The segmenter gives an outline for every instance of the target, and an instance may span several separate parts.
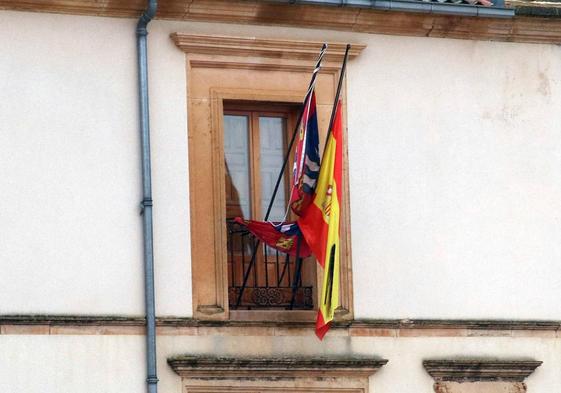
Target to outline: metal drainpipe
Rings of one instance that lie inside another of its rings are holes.
[[[157,393],[156,344],[154,272],[153,241],[153,228],[152,205],[150,148],[148,85],[147,62],[147,26],[156,14],[157,6],[157,0],[148,0],[147,8],[139,19],[136,30],[137,42],[138,68],[140,119],[140,126],[142,150],[142,164],[143,198],[141,203],[143,219],[145,282],[146,335],[147,350],[146,354],[147,370],[147,381],[148,393]]]

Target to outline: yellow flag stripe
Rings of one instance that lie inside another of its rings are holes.
[[[329,217],[329,224],[325,255],[324,272],[321,302],[319,307],[324,319],[325,324],[333,320],[335,310],[338,306],[339,301],[340,263],[339,234],[339,210],[338,195],[334,184],[331,202],[331,209]]]

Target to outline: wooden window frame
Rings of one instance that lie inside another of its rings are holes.
[[[322,43],[312,42],[277,40],[262,40],[247,43],[247,39],[229,38],[226,45],[231,45],[231,51],[218,51],[209,43],[208,36],[195,36],[172,34],[175,44],[186,53],[190,199],[191,213],[191,250],[194,318],[202,320],[278,321],[297,321],[314,322],[317,310],[228,310],[228,276],[226,239],[225,179],[223,136],[223,116],[225,103],[235,102],[249,104],[257,102],[284,105],[299,105],[304,97],[314,64]],[[344,48],[344,44],[330,44],[331,52],[325,58],[316,83],[320,140],[329,120]],[[336,320],[351,320],[353,315],[352,269],[351,265],[349,199],[344,197],[342,207],[341,305],[336,312]],[[347,151],[345,147],[344,152],[344,195],[348,196],[348,168]],[[253,52],[248,56],[246,52],[248,45],[266,49]],[[365,46],[357,45],[358,49],[351,53],[351,59],[357,56]],[[346,115],[346,92],[343,88],[343,111]],[[318,284],[322,281],[322,270],[318,269]],[[237,51],[241,42],[246,48]],[[317,51],[310,51],[309,47],[317,47]],[[190,40],[187,46],[183,40]]]
[[[256,147],[260,146],[260,134],[259,117],[282,117],[286,122],[286,131],[284,143],[284,152],[286,152],[294,126],[295,127],[297,106],[293,105],[284,105],[276,103],[258,102],[251,103],[235,102],[228,102],[224,104],[224,115],[247,116],[249,120],[249,135],[250,177],[252,205],[251,211],[252,219],[263,220],[262,213],[261,196],[261,181],[256,169],[261,167],[260,160],[261,156],[259,151],[253,151]],[[286,185],[288,185],[292,178],[289,166],[285,168]],[[289,190],[285,189],[285,196],[287,199]],[[258,192],[252,189],[257,186]]]
[[[300,104],[304,93],[299,94],[283,91],[264,91],[266,90],[248,92],[244,89],[231,89],[211,88],[211,104],[213,116],[212,123],[216,126],[213,130],[215,151],[219,151],[213,162],[222,163],[224,155],[224,132],[223,115],[230,110],[224,110],[234,104],[240,110],[250,111],[261,106],[284,108],[294,107]],[[226,228],[223,224],[215,230],[216,237],[220,236],[221,240],[215,251],[216,255],[221,255],[216,262],[217,272],[226,279],[221,280],[217,275],[217,282],[223,282],[217,290],[225,290],[222,306],[217,308],[216,314],[227,313],[229,320],[244,321],[294,321],[305,322],[314,321],[318,310],[230,310],[228,303],[228,285],[227,266]],[[220,189],[221,199],[225,199],[224,182],[224,165],[217,165],[218,175],[214,183],[221,182],[221,185],[215,184],[215,189]],[[225,200],[214,208],[215,213],[223,212],[220,216],[223,223],[225,220]],[[319,288],[323,276],[321,270],[316,268],[316,276],[315,288]],[[214,315],[205,315],[195,313],[197,319],[213,319]],[[338,312],[343,315],[348,315],[348,308]],[[318,291],[315,295],[314,304],[317,304]],[[290,125],[294,126],[296,119],[292,116],[293,120]],[[212,305],[206,310],[215,311]],[[293,132],[287,124],[288,133]]]

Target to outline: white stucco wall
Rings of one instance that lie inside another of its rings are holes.
[[[0,263],[4,272],[0,279],[0,313],[60,313],[141,315],[143,311],[143,269],[140,207],[141,191],[135,30],[135,20],[64,16],[33,13],[0,12],[0,46],[3,55],[0,64],[0,90],[3,98],[0,107],[0,197],[4,202],[0,208]],[[159,61],[151,62],[151,96],[155,259],[157,263],[157,309],[161,315],[191,315],[187,157],[184,58],[171,47],[152,45],[149,52]]]
[[[104,392],[110,393],[141,392],[146,390],[145,365],[142,361],[145,356],[144,341],[143,336],[3,336],[0,339],[2,350],[0,354],[2,365],[0,369],[0,392],[25,393]],[[180,389],[172,390],[167,391],[180,393]]]
[[[329,337],[321,344],[312,336],[293,337],[213,337],[159,336],[158,341],[158,365],[159,391],[163,393],[181,393],[180,377],[167,365],[166,359],[170,356],[184,354],[217,354],[231,356],[276,356],[300,354],[311,355],[342,355],[357,354],[388,359],[389,363],[371,378],[370,384],[373,393],[433,393],[433,380],[422,367],[422,360],[463,356],[472,356],[508,359],[536,359],[544,362],[527,380],[528,392],[555,393],[561,384],[561,373],[558,366],[561,361],[561,349],[559,340],[543,339],[494,337],[486,338],[367,338]],[[100,393],[136,393],[145,391],[145,366],[142,362],[144,354],[142,336],[0,336],[1,351],[0,356],[0,391],[14,393]]]
[[[355,105],[349,104],[349,146],[355,282],[360,293],[356,298],[357,317],[380,317],[384,316],[458,318],[559,318],[561,314],[552,301],[561,288],[561,205],[557,202],[561,196],[561,185],[558,168],[561,163],[561,125],[552,113],[561,103],[561,54],[560,47],[466,41],[386,38],[376,40],[353,65],[350,74],[350,99]]]
[[[561,165],[561,125],[549,113],[561,104],[561,51],[557,46],[382,36],[276,27],[274,37],[367,43],[364,53],[349,64],[348,97],[349,155],[350,165],[355,313],[358,318],[561,318],[552,303],[561,286],[561,228],[561,206],[555,202],[561,197],[561,182],[556,169]],[[197,33],[271,37],[269,27],[170,22],[156,22],[152,27],[152,38],[157,35],[164,45],[169,34],[176,31]]]
[[[349,64],[348,113],[355,313],[358,318],[473,318],[560,319],[561,312],[554,304],[561,285],[561,242],[560,207],[561,127],[554,114],[561,103],[561,52],[556,46],[381,36],[318,30],[230,25],[203,23],[158,21],[150,25],[149,45],[157,296],[157,308],[160,315],[191,315],[186,98],[184,57],[168,38],[171,31],[367,43],[364,53]],[[139,159],[134,20],[9,12],[0,12],[0,89],[3,93],[0,117],[0,263],[5,274],[0,275],[0,313],[28,313],[141,314],[143,310]]]

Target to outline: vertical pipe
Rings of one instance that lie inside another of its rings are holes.
[[[277,178],[271,198],[263,221],[268,221],[284,172],[290,156],[290,154],[300,127],[304,111],[304,107],[309,96],[313,90],[317,76],[321,68],[321,63],[326,52],[328,46],[325,42],[322,46],[321,51],[313,71],[312,77],[309,84],[307,92],[302,104],[296,124],[285,155],[281,169]]]
[[[147,349],[146,353],[147,373],[147,387],[148,393],[157,393],[156,346],[155,321],[154,261],[153,250],[153,230],[151,176],[150,144],[148,86],[147,57],[147,25],[155,15],[157,7],[157,0],[148,0],[148,5],[138,22],[136,31],[137,41],[138,69],[139,101],[139,112],[141,143],[143,199],[141,203],[143,219],[143,241],[144,251],[145,285],[146,331]]]

